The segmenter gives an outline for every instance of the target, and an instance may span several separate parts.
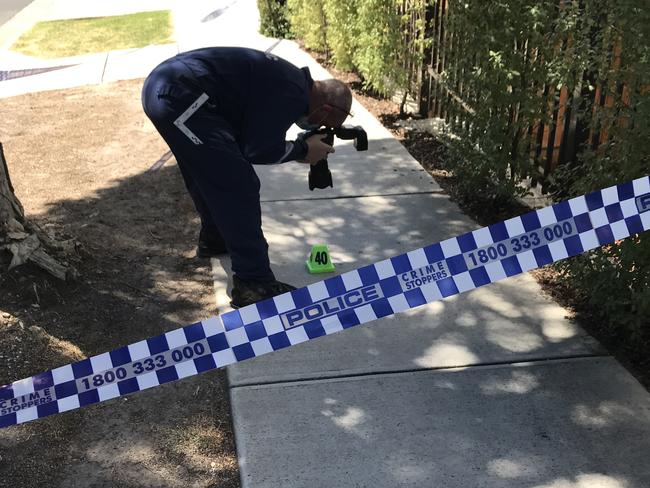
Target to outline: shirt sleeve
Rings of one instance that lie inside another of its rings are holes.
[[[308,148],[307,144],[304,140],[299,138],[294,141],[286,141],[286,151],[284,155],[281,160],[276,163],[282,163],[290,161],[301,160],[306,157],[308,152]]]

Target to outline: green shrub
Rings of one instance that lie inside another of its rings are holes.
[[[647,318],[650,312],[650,239],[646,234],[635,238],[630,238],[615,245],[602,248],[557,264],[554,267],[561,273],[562,279],[567,281],[574,288],[581,290],[591,313],[602,321],[599,328],[619,337],[627,337],[629,345],[640,347],[650,345],[650,329]]]
[[[402,33],[402,21],[398,14],[394,0],[364,0],[359,2],[357,28],[358,36],[356,48],[353,53],[353,61],[363,80],[365,86],[374,89],[383,95],[391,95],[399,89],[406,87],[407,74],[400,57],[404,55],[404,37]]]
[[[508,2],[473,2],[464,4],[449,2],[447,29],[454,33],[451,40],[447,39],[441,43],[436,40],[436,48],[445,53],[445,65],[440,77],[439,93],[458,92],[471,109],[471,113],[465,112],[454,102],[446,103],[444,107],[455,134],[460,137],[453,142],[453,169],[466,185],[484,187],[496,198],[509,198],[526,192],[520,182],[536,173],[536,166],[529,153],[529,128],[537,120],[549,120],[548,101],[538,93],[546,82],[554,86],[560,81],[552,63],[531,63],[531,50],[535,50],[537,58],[553,59],[554,42],[552,25],[556,15],[557,1],[513,0]],[[464,124],[456,122],[462,117]]]
[[[650,85],[650,12],[642,7],[642,1],[626,0],[620,3],[612,2],[593,9],[607,25],[598,37],[598,42],[621,43],[620,69],[612,70],[611,54],[593,49],[581,55],[582,61],[601,80],[607,80],[602,85],[612,98],[611,107],[586,105],[585,115],[594,134],[607,130],[608,141],[595,150],[585,146],[577,162],[559,167],[553,174],[553,193],[557,199],[567,198],[650,174]],[[567,280],[586,291],[586,301],[597,316],[603,317],[604,326],[609,326],[611,332],[629,337],[638,344],[650,345],[650,326],[647,318],[650,310],[650,236],[647,232],[635,238],[630,238],[612,246],[606,246],[556,265]],[[629,102],[623,97],[622,84],[628,86]],[[584,45],[594,45],[585,40]]]
[[[340,68],[358,72],[364,82],[364,86],[384,95],[391,95],[397,90],[404,91],[409,88],[409,73],[406,68],[408,55],[405,44],[406,39],[403,31],[407,16],[398,12],[398,4],[393,0],[326,0],[322,2],[311,2],[304,0],[287,0],[288,16],[293,34],[304,42],[306,47],[315,51],[331,53],[333,62]],[[419,0],[408,4],[422,8],[425,0]]]
[[[286,16],[286,0],[257,0],[257,4],[260,16],[260,33],[263,35],[276,38],[291,38],[289,21]]]
[[[288,0],[287,5],[292,34],[303,41],[306,47],[314,50],[318,52],[325,52],[327,49],[327,40],[326,38],[327,26],[323,3],[318,1],[300,0]]]
[[[357,1],[347,0],[327,0],[323,3],[327,21],[327,42],[332,55],[332,60],[337,67],[344,70],[350,70],[354,69],[353,57],[358,45],[359,32],[358,27]]]

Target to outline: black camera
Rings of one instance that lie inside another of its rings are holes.
[[[365,151],[368,147],[367,134],[361,126],[348,126],[344,125],[339,128],[322,128],[306,132],[300,135],[305,140],[313,135],[324,134],[323,142],[329,145],[333,145],[335,136],[343,140],[354,140],[354,146],[357,151]],[[312,192],[314,188],[323,189],[329,187],[333,187],[332,175],[328,167],[327,159],[322,159],[315,164],[310,166],[309,177],[309,188]]]

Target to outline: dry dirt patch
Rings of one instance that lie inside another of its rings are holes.
[[[140,109],[141,79],[97,86],[27,95],[0,100],[3,121],[0,133],[14,187],[29,217],[58,238],[77,238],[82,248],[77,266],[82,278],[76,283],[60,283],[35,269],[22,267],[0,276],[0,380],[2,384],[186,325],[215,314],[210,265],[193,257],[199,224],[173,159],[157,171],[146,171],[168,150]],[[0,431],[0,477],[14,487],[57,486],[140,487],[151,486],[232,487],[239,486],[224,371],[217,371],[109,402]]]

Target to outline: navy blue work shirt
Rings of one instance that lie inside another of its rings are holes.
[[[247,48],[233,47],[214,47],[198,49],[179,54],[175,58],[187,66],[194,75],[192,81],[182,76],[180,82],[207,93],[215,110],[231,124],[243,155],[249,162],[256,164],[270,164],[304,158],[307,152],[306,143],[301,140],[289,142],[285,141],[286,133],[290,126],[308,112],[309,96],[314,82],[307,67],[299,68],[287,61],[271,54]]]

